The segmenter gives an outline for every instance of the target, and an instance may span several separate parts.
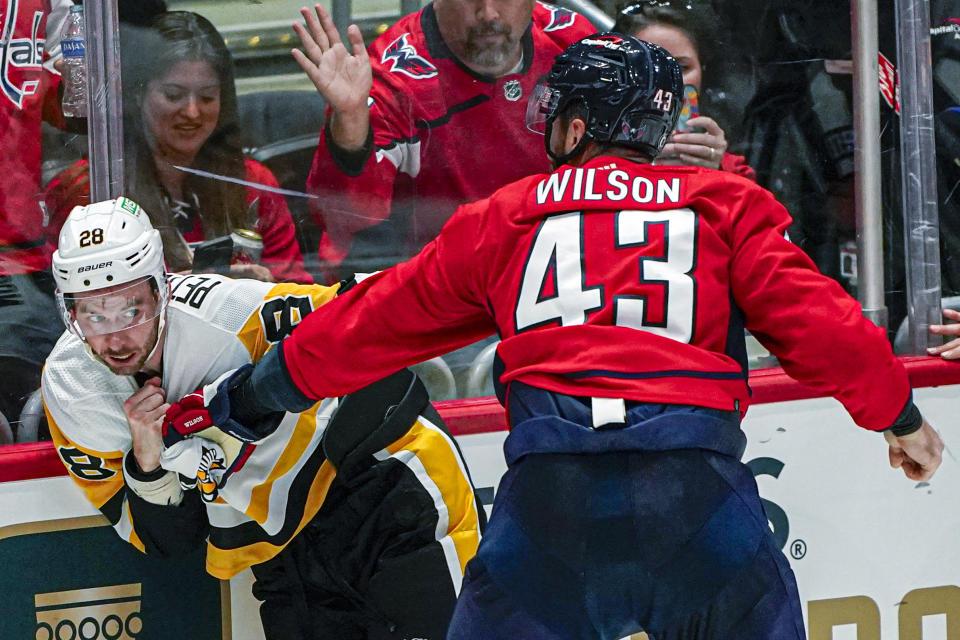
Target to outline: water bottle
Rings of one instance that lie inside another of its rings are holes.
[[[70,11],[61,36],[61,49],[64,63],[63,68],[63,91],[62,108],[64,116],[70,118],[87,118],[87,82],[85,62],[85,40],[83,10],[81,5],[70,6]]]

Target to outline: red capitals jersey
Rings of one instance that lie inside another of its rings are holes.
[[[906,371],[890,349],[884,332],[862,317],[860,306],[833,281],[819,273],[809,258],[783,236],[791,217],[767,190],[730,173],[690,167],[648,165],[605,155],[577,168],[568,166],[506,186],[487,199],[461,207],[436,239],[412,260],[371,277],[306,319],[287,341],[284,352],[293,382],[313,398],[342,395],[401,367],[457,348],[498,330],[503,339],[497,350],[504,368],[501,382],[518,380],[537,387],[566,394],[745,410],[749,393],[742,359],[744,326],[778,357],[787,374],[841,401],[859,426],[877,430],[890,427],[904,407],[910,392]]]
[[[354,247],[358,253],[374,256],[373,262],[358,270],[371,270],[408,258],[434,237],[459,205],[487,196],[510,182],[549,169],[541,137],[525,129],[526,103],[539,78],[549,70],[554,60],[568,45],[596,31],[587,19],[568,10],[536,2],[531,25],[522,37],[523,59],[519,70],[498,78],[476,74],[455,57],[440,36],[432,4],[401,19],[368,47],[374,74],[369,108],[374,148],[363,165],[354,172],[336,157],[338,149],[328,147],[325,136],[320,142],[308,181],[308,188],[319,197],[313,201],[315,219],[325,230],[319,250],[321,263],[338,266],[351,251],[357,231],[380,225],[364,246]]]
[[[57,98],[60,76],[43,68],[46,20],[50,9],[48,0],[7,0],[0,5],[0,175],[4,176],[0,184],[0,275],[23,273],[41,270],[49,266],[49,253],[44,243],[42,210],[39,205],[41,188],[41,121],[45,119],[60,126],[62,118]]]

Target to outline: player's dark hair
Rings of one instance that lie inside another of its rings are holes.
[[[558,119],[565,128],[573,119],[578,118],[585,120],[588,116],[588,108],[581,100],[575,100],[570,102],[561,110],[557,114]]]
[[[147,28],[126,25],[121,28],[121,48],[124,114],[125,155],[127,160],[126,194],[141,204],[164,239],[165,256],[170,269],[174,271],[188,268],[190,263],[159,179],[143,121],[142,108],[148,85],[180,62],[204,61],[211,65],[220,82],[220,112],[216,128],[198,152],[193,164],[194,169],[241,179],[245,177],[245,165],[239,135],[236,93],[232,58],[220,33],[206,18],[189,11],[172,11],[158,14]],[[205,236],[214,237],[229,234],[234,227],[247,227],[252,221],[246,219],[246,187],[229,182],[190,174],[184,178],[184,191],[195,196]]]

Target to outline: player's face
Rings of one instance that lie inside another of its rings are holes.
[[[143,122],[154,152],[175,161],[192,162],[197,153],[216,128],[220,112],[220,82],[213,67],[206,61],[184,61],[178,63],[163,75],[148,83],[143,103]]]
[[[519,63],[521,55],[520,38],[531,22],[534,0],[435,0],[434,5],[441,34],[444,40],[456,56],[472,69],[481,73],[497,76],[505,74]]]
[[[142,368],[157,342],[159,322],[157,297],[148,279],[133,285],[120,285],[87,293],[77,294],[73,310],[73,315],[93,352],[117,375],[133,375]]]
[[[667,50],[677,61],[681,67],[684,84],[694,86],[699,92],[702,79],[702,69],[698,52],[690,38],[681,30],[672,26],[660,24],[655,24],[641,30],[635,34],[637,38],[660,46]]]

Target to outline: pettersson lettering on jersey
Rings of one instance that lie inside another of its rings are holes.
[[[620,203],[628,199],[640,204],[657,203],[678,203],[680,199],[680,179],[676,177],[652,180],[643,176],[630,176],[625,170],[602,168],[577,168],[553,173],[536,185],[537,204],[543,205],[565,201],[599,201],[605,199]]]

